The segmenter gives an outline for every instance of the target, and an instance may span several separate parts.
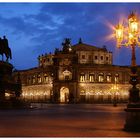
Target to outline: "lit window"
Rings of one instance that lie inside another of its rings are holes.
[[[48,82],[49,79],[47,74],[44,74],[44,81],[45,83]]]
[[[85,80],[85,74],[80,74],[80,82],[84,82]]]
[[[41,76],[39,75],[38,74],[37,79],[38,83],[41,83]]]
[[[103,73],[100,73],[99,76],[99,82],[103,82],[104,81],[104,77]]]
[[[119,74],[115,74],[115,82],[119,82]]]
[[[94,82],[94,74],[89,74],[89,80],[90,82]]]
[[[110,73],[109,75],[108,73],[107,78],[107,82],[111,82],[111,78],[112,78]]]

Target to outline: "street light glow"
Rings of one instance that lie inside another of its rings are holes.
[[[136,14],[132,12],[128,18],[129,22],[129,31],[134,34],[138,32],[138,20]]]
[[[116,39],[121,42],[123,39],[123,26],[120,24],[119,23],[116,27]]]
[[[117,43],[117,47],[126,46],[124,47],[130,46],[134,46],[134,49],[136,45],[140,46],[139,37],[138,25],[139,25],[137,16],[136,15],[133,11],[129,16],[128,19],[128,27],[122,26],[125,24],[120,23],[116,26],[115,30]]]

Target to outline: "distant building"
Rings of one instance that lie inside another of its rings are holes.
[[[68,37],[63,44],[62,42],[63,47],[62,50],[56,49],[54,54],[47,54],[39,56],[38,59],[39,66],[38,67],[26,70],[21,70],[20,72],[22,84],[22,98],[35,102],[46,102],[69,103],[78,103],[76,102],[82,103],[86,102],[87,103],[109,103],[116,99],[120,102],[126,102],[128,99],[129,90],[130,86],[129,82],[130,72],[130,67],[124,66],[117,66],[113,65],[113,59],[112,52],[107,51],[106,47],[100,48],[90,45],[84,43],[83,44],[81,38],[78,44],[72,46]],[[17,73],[15,72],[13,77],[17,78]]]

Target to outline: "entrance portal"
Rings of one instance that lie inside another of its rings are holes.
[[[65,103],[69,102],[69,89],[65,87],[62,87],[60,90],[60,101],[61,103]]]

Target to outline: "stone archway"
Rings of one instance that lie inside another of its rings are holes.
[[[62,87],[60,90],[60,103],[65,103],[69,102],[69,89],[66,87]]]

